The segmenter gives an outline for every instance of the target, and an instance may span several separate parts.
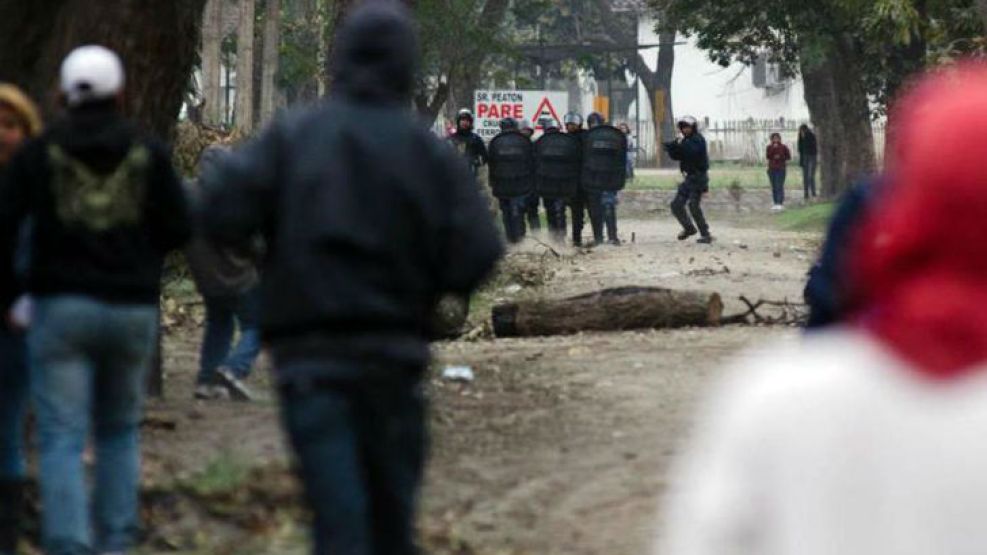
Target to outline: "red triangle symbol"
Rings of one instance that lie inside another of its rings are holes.
[[[542,100],[534,112],[532,122],[536,127],[536,129],[540,129],[544,128],[540,124],[541,120],[546,117],[552,117],[556,123],[560,123],[561,121],[554,107],[547,96],[542,99]]]

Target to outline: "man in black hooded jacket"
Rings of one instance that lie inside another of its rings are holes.
[[[333,63],[333,96],[323,105],[276,121],[259,139],[219,167],[215,175],[206,177],[205,233],[226,244],[248,240],[256,230],[265,233],[268,250],[263,269],[261,328],[274,356],[286,429],[297,455],[309,503],[314,513],[314,553],[336,555],[415,554],[413,535],[414,504],[421,477],[425,442],[424,404],[420,386],[429,359],[428,328],[437,299],[445,292],[467,296],[491,270],[504,249],[466,163],[418,122],[409,109],[418,43],[405,7],[384,1],[363,4],[343,23]]]

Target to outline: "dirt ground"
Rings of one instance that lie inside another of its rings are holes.
[[[590,333],[567,337],[495,340],[481,337],[437,344],[430,385],[432,446],[422,504],[422,529],[429,552],[467,554],[639,555],[652,552],[668,465],[688,432],[692,410],[722,362],[738,351],[798,337],[794,328],[728,326],[719,329]],[[178,325],[166,339],[167,400],[152,402],[146,427],[146,467],[152,535],[145,553],[304,553],[303,524],[299,523],[290,480],[284,480],[288,464],[273,399],[251,404],[191,401],[199,328]],[[676,227],[664,213],[620,221],[624,247],[601,247],[588,252],[560,251],[561,258],[531,240],[517,248],[525,259],[542,261],[548,273],[533,281],[505,276],[475,307],[485,315],[491,302],[529,296],[561,297],[624,284],[710,290],[723,294],[728,314],[741,311],[740,294],[752,299],[799,300],[805,272],[818,244],[817,235],[774,231],[769,220],[727,223],[712,217],[717,242],[709,247],[675,240]],[[470,365],[477,378],[467,384],[442,380],[441,371],[445,365]],[[259,390],[267,391],[266,373],[261,369],[252,380]],[[268,482],[288,492],[263,492]]]

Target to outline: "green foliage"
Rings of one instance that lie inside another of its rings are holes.
[[[711,59],[723,65],[736,61],[750,64],[765,52],[792,74],[797,73],[800,63],[812,64],[832,56],[836,43],[849,41],[862,63],[859,72],[867,91],[877,103],[879,113],[883,111],[903,84],[914,74],[930,64],[983,49],[983,29],[971,0],[805,0],[798,2],[748,2],[744,0],[651,0],[655,6],[666,11],[683,32],[695,36],[700,47],[707,50]]]

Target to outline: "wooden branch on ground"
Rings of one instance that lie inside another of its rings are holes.
[[[744,295],[738,298],[747,306],[747,311],[739,314],[724,317],[722,321],[723,325],[738,324],[748,325],[752,324],[781,325],[804,324],[807,316],[807,306],[803,303],[794,303],[787,300],[777,301],[760,299],[754,303]],[[780,310],[780,314],[776,316],[763,316],[760,311],[764,307],[772,307]]]

